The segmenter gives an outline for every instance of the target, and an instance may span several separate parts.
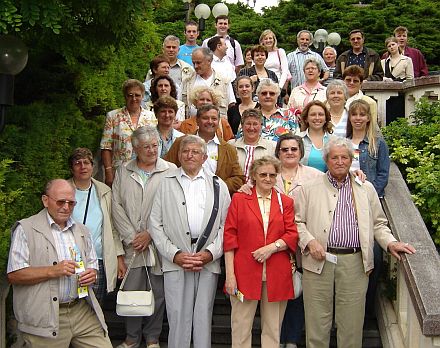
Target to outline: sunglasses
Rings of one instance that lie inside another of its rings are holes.
[[[65,206],[65,204],[68,204],[69,208],[73,208],[77,203],[76,201],[72,201],[63,199],[60,199],[58,200],[46,195],[48,198],[54,200],[58,208],[61,208]]]
[[[282,147],[284,148],[280,148],[280,151],[284,153],[286,153],[290,151],[292,152],[296,152],[300,149],[297,147]]]
[[[269,177],[271,179],[275,179],[277,177],[277,173],[257,173],[258,176],[262,179],[267,178],[265,177]]]

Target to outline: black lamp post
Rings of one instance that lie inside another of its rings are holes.
[[[6,106],[12,106],[14,97],[14,76],[22,71],[27,64],[28,56],[28,50],[25,44],[17,37],[10,35],[2,35],[0,38],[0,132],[2,132],[5,126]]]

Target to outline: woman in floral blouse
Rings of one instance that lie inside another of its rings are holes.
[[[157,122],[153,112],[147,111],[141,107],[141,102],[144,96],[145,90],[144,86],[140,81],[133,79],[129,79],[124,82],[122,88],[126,103],[124,107],[110,111],[107,115],[100,146],[101,150],[101,155],[105,173],[105,182],[108,186],[112,185],[115,171],[120,165],[128,161],[134,157],[131,142],[131,136],[134,130],[142,126],[151,125],[155,126]]]

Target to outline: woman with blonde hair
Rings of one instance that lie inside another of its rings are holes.
[[[285,96],[285,91],[284,87],[287,81],[290,77],[287,58],[285,50],[277,47],[277,39],[275,33],[268,29],[262,32],[259,39],[259,43],[264,46],[265,46],[268,52],[268,57],[265,64],[266,68],[273,71],[277,75],[278,83],[280,87],[284,93],[282,92],[281,96]]]

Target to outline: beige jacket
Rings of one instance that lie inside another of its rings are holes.
[[[413,63],[411,58],[403,55],[400,55],[400,59],[393,68],[390,63],[390,69],[392,69],[391,74],[396,78],[407,80],[410,80],[414,78],[414,76]],[[381,60],[382,70],[383,68],[384,74],[385,72],[385,67],[386,61],[390,59],[389,57]]]
[[[124,253],[123,247],[117,232],[113,227],[111,219],[111,205],[112,195],[110,187],[103,183],[92,178],[92,183],[95,185],[103,216],[102,233],[102,244],[104,269],[106,276],[107,283],[106,286],[107,292],[111,292],[115,289],[117,278],[118,267],[117,256],[125,254]],[[68,180],[75,186],[73,179]]]
[[[112,213],[113,223],[123,244],[126,264],[131,260],[134,251],[132,246],[132,242],[136,234],[147,229],[147,222],[149,218],[154,198],[158,187],[164,176],[167,175],[169,170],[177,167],[173,164],[158,157],[156,166],[145,186],[136,170],[136,159],[129,161],[126,166],[120,166],[117,171],[112,187],[113,192],[112,203]],[[144,251],[144,256],[147,261],[147,266],[153,266],[152,271],[155,274],[161,274],[161,267],[154,244],[150,243],[149,248]],[[139,254],[135,259],[132,268],[141,267],[144,265],[143,258]]]
[[[55,278],[33,285],[13,285],[13,301],[14,311],[18,324],[19,330],[33,335],[39,336],[56,338],[59,330],[59,278]],[[47,210],[43,209],[37,214],[26,219],[21,220],[13,227],[12,231],[14,231],[17,224],[21,224],[25,232],[29,251],[29,267],[38,267],[51,266],[62,260],[59,260],[52,233],[47,218]],[[83,225],[79,223],[75,223],[71,229],[74,236],[75,242],[81,253],[82,260],[86,261],[85,268],[88,268],[87,261],[87,255],[93,247],[87,228]],[[85,298],[95,312],[105,332],[107,332],[107,326],[105,322],[103,313],[92,290],[89,287],[89,295]]]
[[[314,260],[306,248],[308,244],[311,240],[315,239],[326,249],[331,225],[338,198],[338,190],[332,186],[328,179],[327,174],[305,183],[298,194],[295,203],[296,221],[300,239],[299,244],[303,254],[302,257],[303,268],[315,273],[321,274],[325,261]],[[382,208],[376,192],[372,184],[367,181],[361,185],[354,182],[354,176],[351,177],[359,229],[359,233],[364,269],[366,273],[374,268],[373,253],[374,240],[376,240],[384,250],[387,250],[387,245],[391,242],[396,241],[388,227],[388,222]]]

